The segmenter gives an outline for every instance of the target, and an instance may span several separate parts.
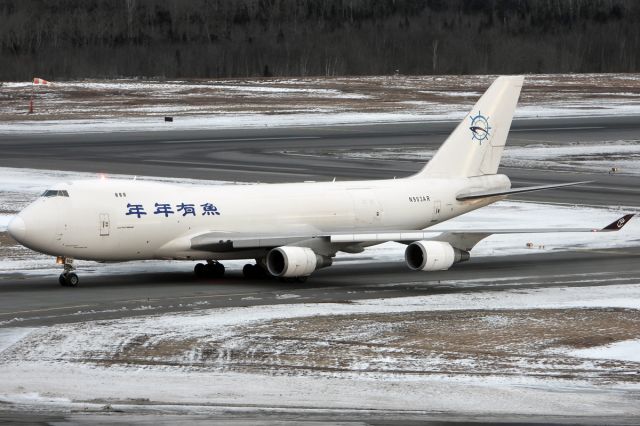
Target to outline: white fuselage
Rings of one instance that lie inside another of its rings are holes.
[[[241,259],[258,257],[263,254],[259,249],[217,252],[192,250],[190,242],[193,237],[207,233],[254,236],[265,235],[311,235],[331,233],[394,229],[419,230],[494,202],[497,198],[461,202],[456,200],[456,195],[463,191],[510,186],[507,176],[495,175],[475,178],[443,179],[426,179],[412,178],[366,181],[277,184],[192,186],[129,180],[106,180],[81,181],[58,185],[52,189],[66,192],[67,196],[41,197],[20,213],[19,218],[24,222],[12,228],[23,227],[18,236],[23,245],[43,253],[79,259],[106,261],[121,261],[141,259]]]

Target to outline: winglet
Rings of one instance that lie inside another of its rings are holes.
[[[635,214],[627,214],[613,222],[607,226],[600,230],[601,231],[618,231],[623,228],[626,224]]]

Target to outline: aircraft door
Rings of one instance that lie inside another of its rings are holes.
[[[109,215],[107,214],[100,214],[99,217],[99,227],[100,231],[99,235],[102,236],[109,236],[110,232],[110,224]]]
[[[382,218],[382,208],[372,190],[358,189],[350,190],[350,192],[354,203],[355,225],[357,227],[364,227],[373,225],[379,223]]]
[[[441,201],[434,201],[433,221],[436,221],[440,219],[441,215],[441,209],[442,209],[441,205]]]

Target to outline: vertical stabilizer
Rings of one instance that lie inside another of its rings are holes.
[[[456,128],[425,167],[413,177],[466,177],[496,174],[509,131],[516,106],[523,83],[524,76],[503,76],[497,78],[476,104],[471,111]]]

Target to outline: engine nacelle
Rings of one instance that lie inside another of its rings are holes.
[[[268,253],[266,259],[267,268],[270,274],[277,277],[289,278],[309,276],[314,270],[332,265],[332,259],[329,257],[317,255],[311,248],[290,246],[283,246],[272,249]]]
[[[469,252],[454,248],[448,242],[432,241],[417,241],[408,245],[405,251],[405,261],[411,270],[430,271],[447,270],[455,263],[468,260],[470,256]]]

